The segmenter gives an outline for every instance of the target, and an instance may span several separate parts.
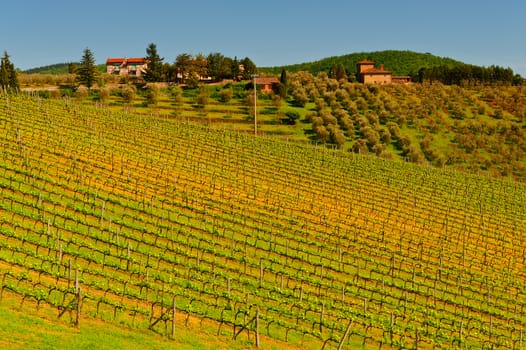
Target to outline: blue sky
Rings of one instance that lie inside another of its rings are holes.
[[[375,1],[333,0],[225,0],[221,1],[213,0],[128,0],[124,1],[92,0],[18,0],[3,2],[0,24],[0,50],[7,51],[16,67],[24,69],[56,63],[80,60],[83,51],[87,46],[93,52],[98,63],[104,63],[107,57],[144,56],[149,43],[155,43],[165,62],[173,62],[179,53],[204,54],[219,52],[228,57],[251,58],[257,66],[273,66],[305,62],[342,54],[393,49],[426,52],[479,65],[497,65],[510,68],[526,77],[526,1],[522,0],[418,0],[379,0]]]

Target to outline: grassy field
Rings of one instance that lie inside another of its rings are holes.
[[[208,322],[201,324],[199,319],[192,319],[186,327],[176,327],[175,335],[165,336],[148,330],[146,325],[142,327],[130,327],[127,323],[109,322],[94,318],[83,318],[79,327],[57,320],[57,310],[43,305],[36,314],[32,312],[28,313],[28,306],[20,306],[20,300],[16,295],[8,298],[3,298],[0,307],[0,346],[9,349],[71,349],[86,350],[93,349],[102,350],[133,349],[137,348],[146,349],[174,349],[191,350],[200,349],[204,350],[215,349],[219,350],[255,348],[253,338],[241,337],[234,343],[229,335],[216,335],[215,330],[215,325],[211,326]],[[297,348],[281,342],[262,336],[261,348],[270,350],[288,348]],[[181,317],[181,324],[185,319]]]
[[[29,96],[2,96],[0,104],[1,145],[0,164],[0,254],[1,308],[8,318],[37,322],[34,332],[50,332],[45,324],[96,335],[89,323],[100,324],[129,333],[131,329],[144,348],[180,341],[191,348],[202,346],[181,335],[171,341],[172,325],[176,332],[194,332],[196,327],[209,336],[212,347],[242,347],[254,346],[257,332],[262,345],[277,348],[296,346],[310,349],[363,348],[483,348],[520,349],[523,345],[526,298],[525,253],[526,215],[526,187],[521,183],[361,155],[241,132],[218,129],[168,116],[131,114],[64,101],[43,100]]]

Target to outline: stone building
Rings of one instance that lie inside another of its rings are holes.
[[[392,72],[385,69],[383,64],[380,64],[379,68],[375,68],[375,62],[368,60],[364,60],[357,63],[357,80],[362,83],[367,84],[380,84],[403,83],[407,83],[411,82],[410,76],[393,76]]]
[[[124,76],[130,76],[141,77],[145,72],[147,68],[148,63],[146,58],[108,58],[106,61],[106,70],[108,74],[112,74]]]

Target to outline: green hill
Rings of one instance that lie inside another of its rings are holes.
[[[33,68],[23,71],[23,73],[30,74],[68,74],[68,69],[69,63],[57,63],[59,64],[55,64],[38,67]]]
[[[149,115],[142,116],[79,105],[72,100],[45,100],[20,94],[0,97],[0,197],[0,275],[2,308],[8,301],[29,318],[39,318],[42,312],[52,310],[49,322],[88,328],[93,320],[113,326],[139,330],[137,349],[149,346],[141,340],[149,332],[156,338],[186,332],[199,337],[199,329],[228,338],[234,347],[245,347],[272,339],[308,349],[405,348],[522,348],[526,321],[524,241],[526,234],[526,188],[523,184],[345,152],[226,130]],[[4,334],[2,344],[21,344],[13,333]],[[27,336],[40,332],[39,322],[35,322]],[[21,317],[0,311],[6,317]]]
[[[366,59],[373,60],[378,64],[383,63],[385,68],[393,72],[394,75],[406,75],[417,72],[420,68],[447,65],[453,66],[462,64],[462,62],[449,58],[435,56],[429,53],[419,53],[410,51],[392,50],[384,50],[386,51],[367,52],[363,52],[325,58],[317,61],[276,67],[264,67],[259,69],[262,71],[275,74],[279,74],[284,69],[290,72],[307,71],[315,75],[321,72],[328,72],[333,65],[341,64],[347,69],[350,74],[356,73],[356,62]]]
[[[38,67],[33,68],[25,70],[21,73],[30,74],[50,74],[54,75],[63,74],[69,74],[69,63],[59,63],[55,64]],[[97,66],[100,72],[105,72],[106,68],[105,64],[100,64]],[[80,64],[77,62],[72,62],[73,64],[78,66]]]

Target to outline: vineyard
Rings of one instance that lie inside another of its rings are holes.
[[[260,346],[260,335],[311,349],[400,348],[524,349],[526,320],[526,188],[524,184],[307,145],[285,142],[166,118],[122,113],[65,101],[45,100],[27,95],[1,95],[0,106],[0,300],[14,296],[25,311],[37,314],[42,304],[56,309],[57,321],[82,325],[82,318],[94,318],[144,328],[169,336],[175,329],[187,327],[193,318],[238,342],[241,336]]]

